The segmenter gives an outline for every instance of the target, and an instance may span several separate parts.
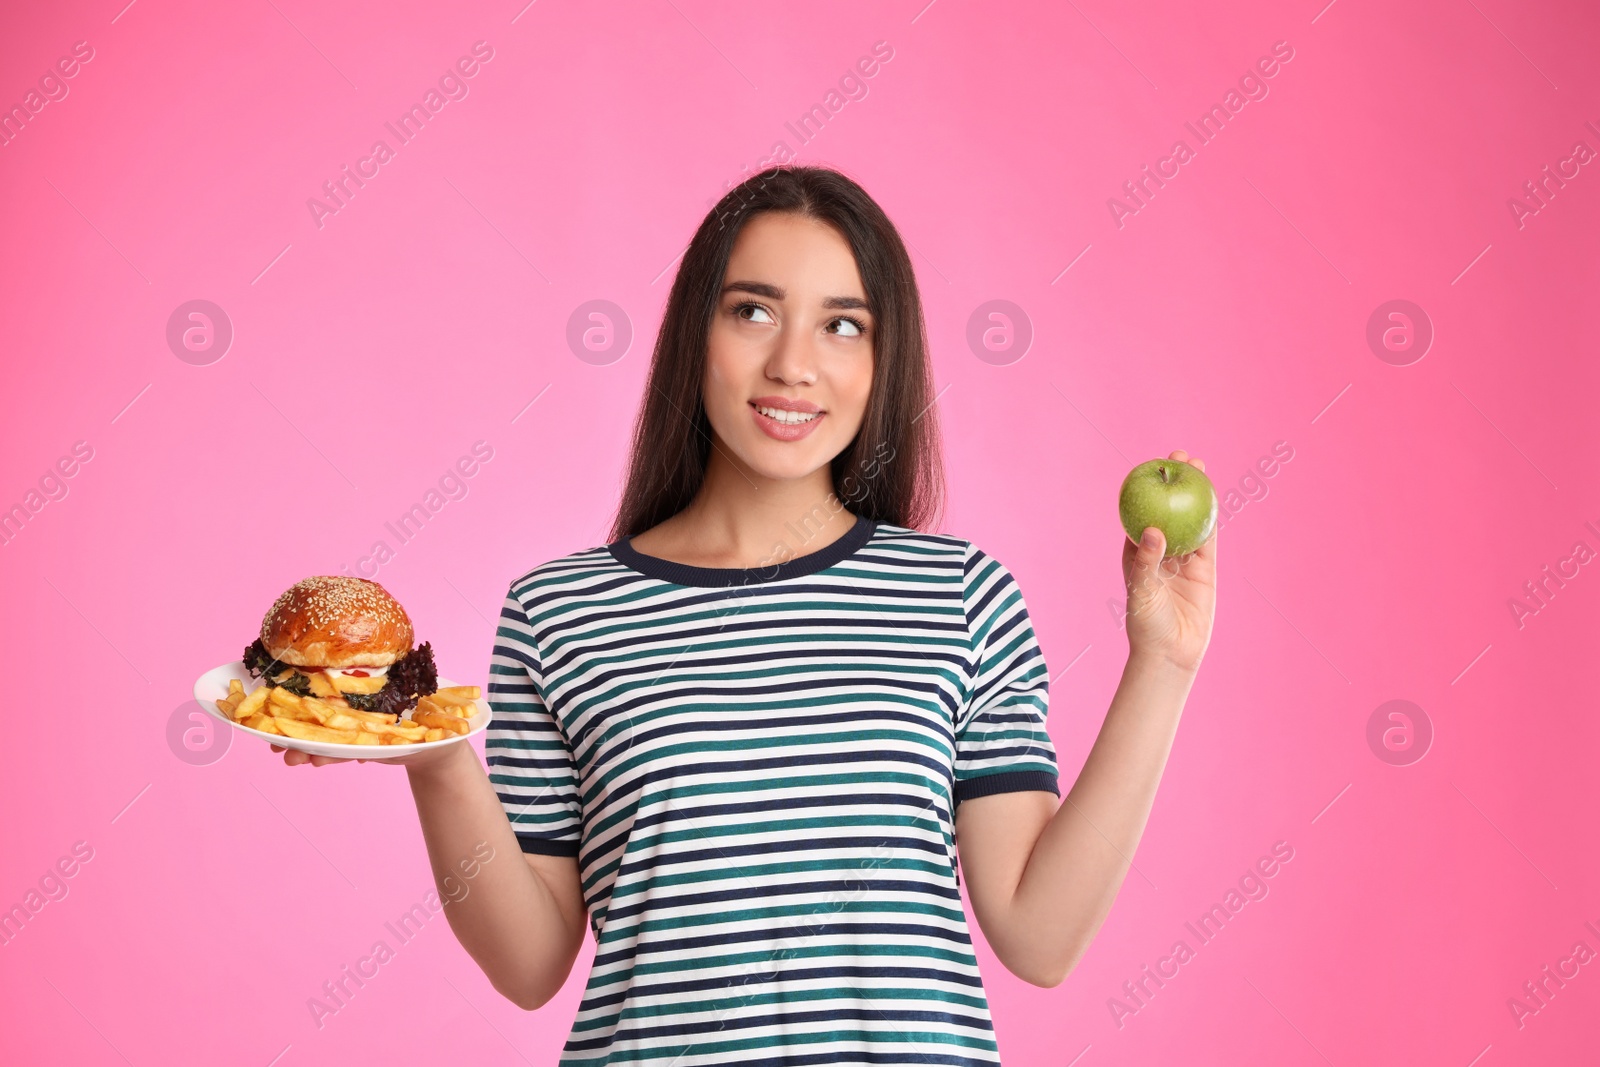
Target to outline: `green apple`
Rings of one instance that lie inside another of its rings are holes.
[[[1129,538],[1137,544],[1146,526],[1160,528],[1166,537],[1165,557],[1188,554],[1205,542],[1214,531],[1218,512],[1218,499],[1213,484],[1200,469],[1188,463],[1170,459],[1155,459],[1139,464],[1130,471],[1121,486],[1119,504],[1121,522]]]

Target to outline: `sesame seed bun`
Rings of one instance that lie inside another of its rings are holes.
[[[413,629],[405,610],[381,585],[365,579],[341,576],[313,576],[296,583],[279,596],[263,619],[260,637],[268,653],[277,660],[288,665],[341,668],[391,665],[412,649]]]

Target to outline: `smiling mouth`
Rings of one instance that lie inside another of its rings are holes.
[[[799,412],[759,405],[752,405],[760,413],[778,422],[786,424],[803,424],[815,420],[824,412]]]

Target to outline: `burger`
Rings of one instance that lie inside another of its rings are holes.
[[[438,678],[430,643],[413,648],[413,626],[402,606],[377,582],[349,576],[312,576],[295,583],[277,598],[263,619],[259,637],[244,650],[243,664],[252,676],[302,696],[314,695],[356,708],[404,717],[420,697],[437,692]]]

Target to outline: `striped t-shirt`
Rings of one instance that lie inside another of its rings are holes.
[[[996,1064],[1000,1057],[958,887],[953,808],[964,799],[1013,790],[1058,790],[1056,753],[1046,730],[1048,672],[1018,585],[1005,566],[965,540],[862,519],[844,536],[819,550],[764,569],[702,568],[642,555],[625,539],[549,561],[513,582],[499,620],[487,691],[493,714],[486,740],[490,776],[524,851],[577,857],[597,952],[560,1064],[690,1067],[713,1064]]]

